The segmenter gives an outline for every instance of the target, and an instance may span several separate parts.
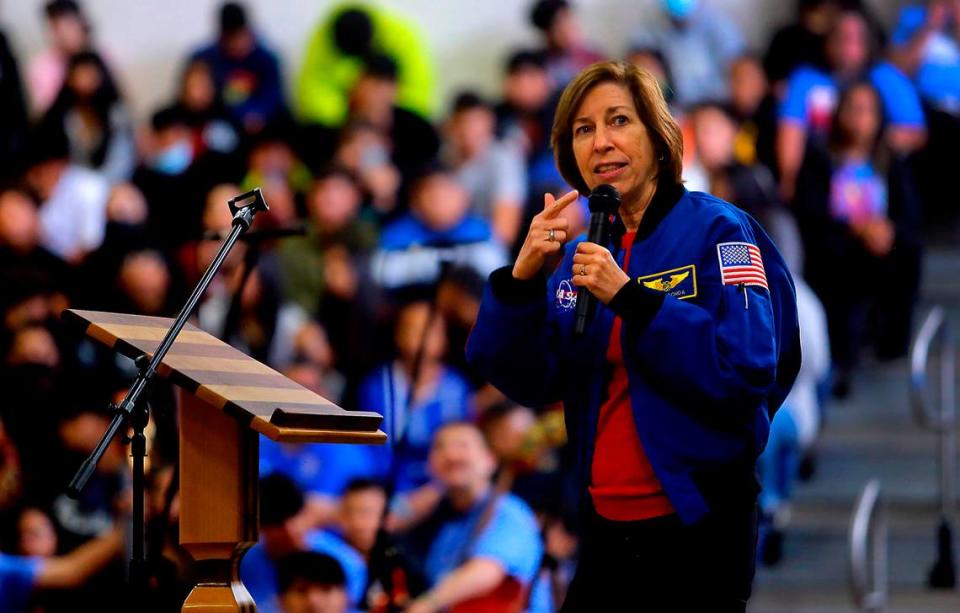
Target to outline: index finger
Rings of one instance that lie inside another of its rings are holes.
[[[564,195],[546,208],[544,215],[545,218],[554,218],[561,212],[571,203],[577,200],[579,194],[577,190],[574,190]]]

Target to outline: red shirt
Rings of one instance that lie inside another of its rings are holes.
[[[611,370],[606,399],[600,407],[591,472],[591,484],[589,489],[596,511],[605,518],[616,521],[636,521],[669,514],[674,512],[647,458],[637,433],[630,400],[628,375],[624,364],[621,343],[622,320],[619,316],[614,319],[606,358]],[[625,250],[623,268],[627,271],[635,232],[628,232],[623,235],[622,245]]]

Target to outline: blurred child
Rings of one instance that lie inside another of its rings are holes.
[[[411,189],[411,210],[386,227],[382,232],[379,251],[374,255],[371,265],[373,279],[382,287],[393,290],[413,286],[429,286],[438,280],[444,262],[471,269],[484,278],[494,269],[506,264],[506,251],[495,238],[490,225],[486,220],[469,212],[469,195],[450,172],[442,167],[434,166],[427,169],[414,183]]]

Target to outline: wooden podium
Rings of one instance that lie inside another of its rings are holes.
[[[258,540],[258,433],[280,442],[320,442],[382,444],[387,437],[379,428],[383,417],[373,412],[347,411],[194,326],[186,324],[162,362],[157,374],[179,387],[180,543],[197,562],[198,581],[184,603],[182,611],[199,612],[255,611],[255,603],[239,579],[239,567],[242,554]],[[128,357],[152,356],[173,319],[70,309],[64,312],[63,320],[82,329],[89,336]]]

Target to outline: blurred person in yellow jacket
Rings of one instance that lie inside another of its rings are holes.
[[[397,106],[429,118],[435,105],[434,87],[435,71],[424,37],[417,25],[395,14],[382,9],[355,3],[345,3],[334,8],[322,21],[308,42],[296,88],[296,99],[300,115],[303,120],[338,128],[348,117],[350,93],[355,83],[364,72],[367,58],[379,55],[388,57],[397,64]]]

